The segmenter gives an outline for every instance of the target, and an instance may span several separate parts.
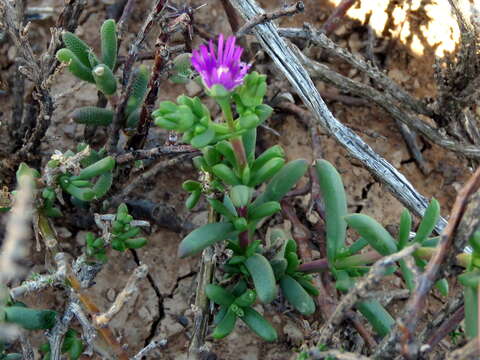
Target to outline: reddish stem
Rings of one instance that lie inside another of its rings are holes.
[[[356,0],[342,0],[340,4],[336,7],[332,13],[323,25],[321,29],[325,31],[326,35],[328,35],[334,31],[339,25],[341,20],[345,15],[348,10],[355,4]]]

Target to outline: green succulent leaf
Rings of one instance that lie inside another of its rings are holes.
[[[270,201],[262,204],[258,206],[250,207],[249,206],[248,212],[249,218],[253,220],[258,220],[264,218],[264,217],[268,217],[273,215],[281,210],[281,206],[279,202],[275,201]]]
[[[221,339],[229,335],[233,330],[235,326],[237,318],[237,314],[229,307],[226,313],[215,328],[213,334],[212,332],[212,337],[216,339]]]
[[[112,95],[116,92],[117,86],[117,81],[111,69],[107,65],[103,64],[99,64],[91,72],[98,90],[102,92],[106,95]]]
[[[372,326],[377,334],[383,337],[387,335],[395,324],[395,321],[385,308],[376,300],[368,300],[355,303],[357,308]]]
[[[341,176],[332,164],[325,160],[317,160],[315,166],[317,178],[318,178],[323,199],[325,204],[326,224],[327,250],[327,255],[330,265],[335,261],[337,254],[344,245],[346,237],[346,231],[347,225],[344,218],[347,214],[347,207],[346,196]]]
[[[256,299],[256,293],[254,290],[248,289],[241,295],[235,299],[234,303],[242,308],[245,307],[253,305]]]
[[[416,235],[414,239],[415,242],[423,243],[432,232],[440,216],[440,206],[437,200],[433,198],[430,203],[425,212],[422,220],[417,230]]]
[[[472,339],[477,338],[478,334],[478,317],[479,313],[478,308],[478,293],[477,286],[472,287],[470,286],[464,286],[464,297],[465,315],[464,319],[465,325],[465,334],[468,339]]]
[[[81,170],[78,176],[71,178],[74,179],[83,180],[87,180],[111,171],[115,168],[115,160],[112,156],[108,156]]]
[[[75,109],[70,116],[76,123],[90,125],[103,126],[107,126],[112,123],[114,114],[112,110],[93,106],[86,106]]]
[[[116,64],[117,58],[117,38],[116,25],[115,20],[111,19],[107,19],[102,25],[100,30],[101,40],[101,47],[102,59],[103,63],[107,65],[113,71]]]
[[[85,67],[90,68],[89,53],[91,49],[88,45],[71,32],[66,31],[62,33],[62,39],[65,45],[81,62]]]
[[[240,185],[240,179],[236,176],[234,172],[231,168],[224,164],[218,164],[212,167],[212,172],[219,178],[224,182],[229,185]]]
[[[50,329],[54,326],[57,313],[51,310],[41,310],[29,308],[22,306],[10,306],[4,308],[5,316],[5,321],[10,323],[14,323],[28,330]]]
[[[95,83],[90,67],[88,67],[82,63],[78,57],[69,49],[64,48],[57,51],[56,56],[57,60],[63,63],[68,64],[68,69],[72,74],[80,79],[91,83]]]
[[[277,333],[273,326],[256,311],[250,307],[243,308],[244,315],[241,319],[253,332],[265,340],[271,342],[277,340]]]
[[[113,174],[112,172],[108,172],[100,175],[97,181],[93,187],[92,189],[95,194],[95,199],[99,199],[106,195],[110,188],[111,188],[113,181]]]
[[[286,275],[280,279],[280,286],[285,297],[290,304],[303,315],[310,315],[314,313],[316,308],[313,300],[309,293],[304,289],[302,285],[298,283],[295,279],[288,275]]]
[[[254,187],[266,181],[271,178],[281,170],[285,163],[285,159],[276,157],[269,160],[255,172],[251,181],[250,182],[250,186]]]
[[[243,185],[236,185],[231,188],[230,193],[230,198],[234,206],[238,208],[242,208],[246,206],[250,203],[252,197],[253,191],[253,189],[247,186]]]
[[[406,209],[404,209],[401,215],[399,228],[398,241],[398,247],[400,250],[402,249],[407,245],[411,229],[412,223],[412,218],[410,212]]]
[[[297,182],[305,173],[307,171],[308,165],[307,160],[299,159],[290,162],[283,166],[281,170],[271,179],[266,188],[265,192],[258,197],[253,204],[257,206],[269,201],[280,201],[283,197]]]
[[[209,144],[214,140],[215,136],[215,132],[213,128],[212,127],[208,127],[204,132],[193,137],[190,142],[191,145],[196,148],[201,148],[208,145]]]
[[[375,220],[369,216],[362,214],[352,214],[345,216],[346,222],[364,238],[365,238],[374,249],[384,256],[392,254],[397,251],[397,246],[394,240],[387,230]]]
[[[206,294],[209,299],[218,305],[229,306],[235,301],[235,297],[228,291],[221,287],[221,286],[213,284],[208,284],[205,289]]]
[[[270,303],[274,300],[277,295],[277,290],[275,278],[272,267],[267,259],[263,256],[259,254],[254,254],[245,261],[245,265],[249,272],[252,277],[259,300],[264,303]]]
[[[196,254],[208,247],[219,241],[224,240],[230,236],[234,230],[232,223],[221,222],[219,223],[215,223],[207,224],[193,231],[181,241],[178,252],[179,257],[182,258]]]
[[[134,77],[132,85],[132,89],[131,94],[128,99],[125,111],[128,117],[133,112],[140,107],[143,102],[147,90],[149,79],[149,70],[147,66],[141,65],[133,74]]]

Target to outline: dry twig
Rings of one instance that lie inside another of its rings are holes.
[[[193,330],[193,335],[190,341],[188,353],[188,360],[200,360],[205,352],[204,343],[209,317],[209,306],[210,302],[206,294],[206,286],[211,283],[216,263],[214,248],[211,246],[203,250],[201,260],[200,269],[197,275],[197,286],[195,298],[195,303],[193,306],[194,313]],[[209,222],[212,223],[216,221],[216,215],[212,207],[209,210]]]
[[[333,32],[339,25],[341,20],[345,15],[350,8],[356,3],[356,0],[342,0],[333,11],[332,13],[325,22],[322,26],[322,31],[324,31],[327,35]]]
[[[146,277],[148,273],[148,269],[147,265],[143,264],[135,269],[130,277],[127,282],[124,288],[117,296],[115,300],[109,309],[105,312],[101,314],[95,315],[93,319],[95,326],[102,327],[106,326],[111,320],[123,307],[131,298],[138,294],[138,281]]]
[[[162,339],[160,340],[153,340],[146,346],[142,349],[133,357],[129,360],[141,360],[151,351],[157,348],[166,346],[167,345],[167,341],[166,339]]]
[[[247,21],[236,33],[236,37],[241,37],[248,33],[255,27],[260,24],[272,21],[281,17],[288,16],[292,16],[299,13],[304,11],[304,5],[302,1],[299,1],[293,5],[288,6],[284,7],[272,12],[267,13],[263,13],[256,16]]]

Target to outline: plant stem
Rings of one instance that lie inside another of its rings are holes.
[[[382,258],[382,255],[373,250],[365,253],[351,256],[342,259],[338,259],[335,263],[335,269],[343,269],[356,266],[360,266],[370,264]],[[298,271],[309,273],[320,272],[328,270],[328,262],[326,258],[322,258],[299,265]],[[416,250],[414,254],[416,256],[423,259],[428,260],[434,256],[438,249],[427,247],[423,247]],[[466,253],[461,253],[456,256],[456,264],[462,267],[466,268],[470,262],[471,255]]]
[[[243,170],[247,164],[246,154],[243,142],[241,136],[236,136],[230,139],[239,168],[239,170]],[[231,132],[233,133],[236,131],[231,107],[230,102],[230,97],[218,97],[216,99],[218,103],[222,110],[224,117]]]

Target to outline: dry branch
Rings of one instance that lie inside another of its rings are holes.
[[[340,74],[330,69],[325,65],[312,60],[303,55],[301,51],[292,44],[292,50],[301,60],[311,74],[320,79],[335,86],[343,91],[367,98],[382,108],[395,119],[414,129],[423,135],[429,140],[438,145],[466,156],[477,159],[480,158],[480,147],[464,143],[460,143],[442,135],[437,129],[415,117],[412,113],[404,111],[396,102],[394,98],[388,93],[383,93],[368,85],[358,82]]]
[[[353,158],[360,160],[369,171],[386,186],[398,200],[417,215],[422,216],[428,204],[427,199],[418,193],[409,181],[388,162],[371,149],[367,144],[347,127],[338,121],[332,114],[323,101],[308,74],[299,61],[279,34],[275,25],[270,21],[269,23],[261,24],[253,28],[252,32],[256,35],[262,46],[278,67],[290,82],[293,87],[314,116],[317,123],[321,126],[343,146]],[[247,21],[263,12],[254,0],[231,0],[239,12]],[[436,225],[437,232],[441,232],[447,222],[442,217]]]
[[[269,13],[260,14],[256,16],[251,19],[240,28],[236,33],[236,37],[241,37],[248,33],[254,27],[260,24],[267,22],[272,21],[281,17],[288,16],[292,16],[296,14],[304,11],[304,5],[301,0],[293,5],[288,6]]]

